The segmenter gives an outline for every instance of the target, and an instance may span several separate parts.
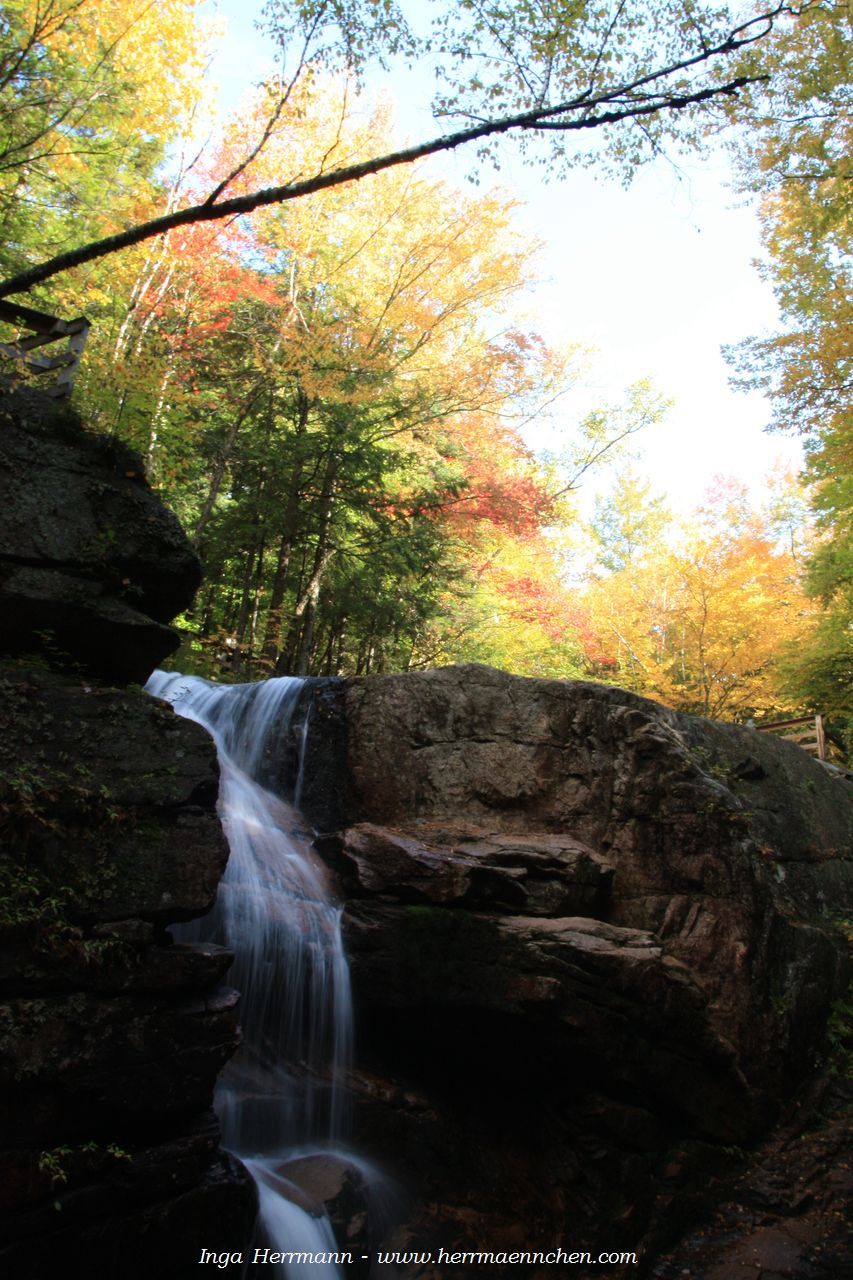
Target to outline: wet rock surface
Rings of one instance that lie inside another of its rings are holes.
[[[359,1251],[370,1249],[373,1243],[367,1232],[370,1204],[370,1193],[362,1169],[346,1156],[332,1152],[296,1156],[279,1167],[279,1174],[290,1187],[284,1193],[313,1216],[327,1215],[337,1239],[343,1247]],[[368,1268],[360,1268],[360,1272],[366,1274]]]
[[[581,1249],[636,1249],[644,1270],[728,1184],[733,1166],[762,1136],[813,1067],[826,1023],[847,982],[846,944],[836,925],[853,897],[853,808],[849,792],[797,747],[749,731],[681,716],[621,690],[575,682],[518,679],[479,666],[344,682],[337,696],[337,734],[345,737],[347,758],[341,829],[321,836],[316,847],[339,882],[365,1070],[353,1083],[364,1144],[409,1185],[413,1203],[400,1237],[411,1249],[546,1249],[571,1238]],[[429,1265],[411,1264],[405,1275],[429,1277]]]

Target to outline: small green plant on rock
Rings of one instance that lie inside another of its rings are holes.
[[[54,1187],[66,1183],[68,1179],[68,1173],[64,1162],[71,1154],[71,1147],[64,1146],[41,1152],[38,1158],[37,1165],[39,1173],[49,1176]]]
[[[37,1160],[37,1168],[39,1173],[50,1178],[53,1189],[68,1183],[70,1179],[99,1170],[107,1164],[122,1161],[131,1161],[132,1157],[130,1153],[115,1143],[104,1145],[91,1141],[77,1146],[63,1145],[39,1153]]]

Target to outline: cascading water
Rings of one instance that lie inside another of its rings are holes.
[[[348,969],[341,941],[340,910],[330,902],[308,832],[298,812],[304,752],[298,753],[292,806],[262,785],[273,781],[281,743],[295,737],[304,746],[307,719],[294,725],[306,681],[285,677],[258,684],[218,686],[196,677],[154,672],[146,687],[151,694],[171,701],[178,713],[203,725],[216,740],[221,770],[219,809],[231,852],[214,911],[202,924],[205,937],[225,941],[236,953],[230,977],[242,994],[241,1015],[244,1043],[220,1080],[216,1100],[225,1146],[243,1159],[258,1185],[263,1242],[278,1251],[321,1253],[336,1250],[329,1221],[306,1212],[288,1197],[287,1161],[308,1151],[336,1149],[344,1137],[345,1120],[341,1079],[350,1059],[352,1019]],[[340,1274],[335,1264],[281,1264],[283,1275],[328,1280]]]

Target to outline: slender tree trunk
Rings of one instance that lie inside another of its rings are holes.
[[[166,256],[169,242],[168,231],[159,243],[149,249],[142,267],[138,273],[131,292],[127,312],[118,332],[113,351],[113,364],[121,358],[128,339],[128,332],[134,318],[134,314],[140,301],[151,285]],[[180,191],[180,177],[169,189],[164,213],[168,215],[174,211]],[[148,312],[151,314],[168,286],[172,273],[171,266]]]
[[[240,645],[244,642],[249,619],[253,584],[259,552],[257,545],[253,545],[246,553],[245,563],[242,581],[240,606],[235,627],[235,635]]]
[[[331,669],[335,637],[335,631],[334,626],[329,626],[326,633],[324,645],[318,641],[317,648],[317,653],[323,655],[318,659],[317,668],[317,674],[327,676],[331,675]]]
[[[343,674],[344,670],[345,647],[347,635],[347,619],[346,616],[340,621],[338,635],[337,650],[334,673],[339,676]]]
[[[255,391],[238,415],[228,432],[222,447],[217,457],[211,476],[207,495],[192,535],[193,544],[197,547],[207,524],[213,512],[220,488],[240,429],[254,407],[260,393]]]
[[[311,647],[316,610],[323,574],[334,552],[328,543],[333,508],[339,459],[335,454],[329,457],[318,504],[319,512],[319,532],[311,569],[307,581],[301,589],[294,610],[286,650],[286,655],[294,674],[306,674]]]
[[[327,556],[318,568],[319,572],[313,574],[303,612],[302,625],[295,663],[295,675],[307,675],[309,671],[320,586],[320,581],[323,569],[328,561]]]
[[[284,523],[272,586],[262,658],[276,665],[280,659],[283,621],[283,605],[292,553],[297,531],[304,463],[300,442],[307,429],[310,403],[304,392],[300,389],[297,402],[298,408],[295,437],[297,442],[294,465],[291,475],[284,518]]]
[[[159,430],[161,422],[167,388],[173,372],[173,367],[171,363],[166,369],[162,378],[156,407],[152,418],[148,445],[146,453],[146,471],[149,481],[154,474],[156,453],[159,436]]]
[[[260,603],[263,585],[263,565],[265,549],[264,539],[262,538],[258,551],[255,574],[251,613],[247,647],[251,655],[254,653],[255,637],[257,632],[260,610]]]

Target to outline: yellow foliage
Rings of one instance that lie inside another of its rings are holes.
[[[253,220],[254,249],[274,266],[288,305],[288,345],[308,396],[333,395],[342,402],[369,394],[370,379],[391,375],[420,385],[447,385],[449,362],[457,372],[458,402],[470,404],[478,384],[480,400],[497,399],[496,368],[506,369],[511,344],[487,344],[481,332],[481,317],[527,285],[533,247],[510,225],[515,202],[499,196],[468,198],[446,184],[428,178],[422,166],[412,165],[256,214]],[[358,155],[384,152],[395,146],[387,104],[367,113],[345,82],[322,80],[308,74],[294,91],[258,155],[228,186],[229,193],[294,179],[306,173],[336,168]],[[276,103],[260,91],[231,125],[199,186],[208,189],[239,164],[265,134]]]
[[[763,523],[755,515],[738,519],[735,511],[704,511],[684,528],[677,546],[660,542],[639,561],[595,583],[584,598],[603,643],[614,659],[613,679],[676,708],[715,718],[738,719],[785,709],[778,664],[787,647],[812,631],[816,621],[816,606],[803,594],[800,563],[788,548],[776,547]]]
[[[186,122],[197,104],[206,57],[204,47],[199,38],[198,12],[204,0],[93,0],[61,0],[48,6],[47,15],[43,0],[28,0],[19,7],[25,29],[40,33],[39,42],[50,52],[69,59],[83,70],[95,94],[102,88],[98,76],[105,64],[113,64],[123,81],[122,115],[125,132],[157,137],[171,136]],[[44,86],[47,93],[54,87],[48,78]]]

